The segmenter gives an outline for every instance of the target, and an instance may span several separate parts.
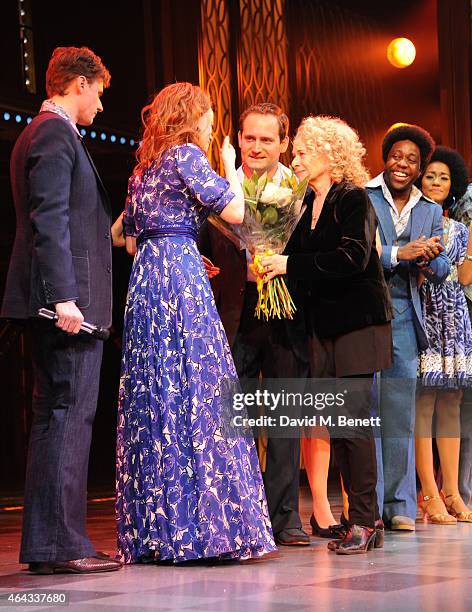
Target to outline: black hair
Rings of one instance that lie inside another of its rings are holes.
[[[386,134],[382,143],[382,157],[384,162],[386,162],[390,151],[392,147],[396,142],[404,140],[409,140],[413,142],[418,146],[420,153],[420,171],[422,174],[428,163],[435,146],[435,142],[429,133],[424,129],[415,125],[404,125],[391,130]]]
[[[449,208],[453,202],[458,200],[465,194],[468,184],[468,172],[466,164],[462,156],[456,150],[443,146],[437,146],[434,151],[428,163],[428,164],[436,161],[444,163],[449,169],[451,177],[451,186],[449,194],[443,204],[443,208]],[[422,175],[419,180],[419,185],[421,189]]]

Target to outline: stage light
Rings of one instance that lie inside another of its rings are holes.
[[[105,141],[107,137],[106,134],[107,133],[102,132],[100,135],[100,139],[103,141]]]
[[[83,128],[81,128],[80,131],[80,133],[83,137],[86,136],[86,132],[87,133],[85,129]]]
[[[96,138],[96,134],[97,135],[95,131],[91,131],[90,133],[90,137],[93,139]]]
[[[28,125],[32,122],[32,118],[31,117],[27,117],[26,122]]]
[[[408,38],[394,38],[387,47],[387,56],[388,60],[394,67],[402,69],[410,65],[414,62],[416,55],[416,50],[414,45]]]
[[[116,143],[116,137],[113,133],[110,137],[110,141],[114,143],[115,141]]]
[[[15,114],[15,121],[18,123],[20,123],[22,119],[21,115],[17,114],[16,116]]]
[[[126,143],[126,139],[124,137],[120,137],[120,144],[124,144]]]
[[[26,79],[25,82],[26,85],[29,85],[30,84],[30,80],[28,79]]]
[[[387,132],[389,132],[397,128],[410,125],[409,123],[401,122],[397,122],[393,124],[388,128]]]
[[[135,144],[135,143],[134,139],[130,139],[129,144],[130,142],[130,146],[134,146]]]

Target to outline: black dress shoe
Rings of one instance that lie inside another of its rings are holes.
[[[312,534],[319,537],[324,538],[335,539],[343,539],[347,531],[345,527],[341,524],[331,525],[326,528],[321,528],[318,524],[313,513],[310,518],[310,524],[312,528]]]
[[[354,524],[350,526],[350,527],[344,539],[339,544],[335,550],[336,554],[341,554],[346,555],[366,553],[374,547],[376,535],[376,529]]]
[[[310,539],[308,535],[304,530],[297,528],[287,528],[277,533],[274,537],[277,544],[287,546],[308,546],[310,543]]]
[[[79,559],[67,561],[43,562],[33,562],[29,564],[29,572],[33,574],[49,575],[57,573],[71,573],[82,574],[115,571],[122,567],[121,562],[110,559],[100,559],[96,557],[87,557]]]

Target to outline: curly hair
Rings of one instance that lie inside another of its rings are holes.
[[[256,104],[249,107],[239,116],[239,131],[243,133],[244,121],[249,114],[272,115],[277,119],[279,130],[279,137],[281,142],[288,136],[289,128],[289,117],[284,113],[280,107],[272,103],[266,102],[264,103]]]
[[[344,180],[351,182],[360,187],[364,187],[370,177],[363,161],[366,151],[356,131],[344,121],[338,117],[324,116],[320,115],[304,118],[298,128],[295,139],[300,138],[309,152],[322,152],[326,154],[329,161],[331,177],[336,184]]]
[[[388,131],[383,140],[382,145],[382,157],[384,162],[386,162],[390,151],[393,145],[398,141],[407,140],[411,141],[418,146],[420,153],[420,172],[424,172],[435,146],[435,142],[429,133],[424,129],[416,125],[406,124]]]
[[[464,159],[456,150],[443,146],[437,146],[430,159],[428,165],[434,162],[443,162],[449,169],[451,177],[451,185],[449,194],[443,204],[443,208],[448,208],[455,201],[459,200],[466,192],[468,185],[468,170]],[[420,186],[423,174],[419,180]],[[428,170],[426,166],[425,172]]]
[[[155,161],[159,161],[164,151],[177,144],[190,143],[199,145],[198,121],[211,107],[210,97],[199,87],[187,82],[177,82],[162,89],[154,98],[151,103],[142,109],[141,116],[143,127],[143,133],[141,143],[136,153],[137,163],[133,173],[140,173]]]
[[[94,54],[91,50],[86,47],[58,47],[54,50],[49,62],[46,74],[46,91],[49,98],[55,95],[65,95],[69,84],[73,79],[79,76],[85,76],[89,83],[98,80],[103,81],[104,87],[108,87],[110,83],[111,77],[109,72],[102,62],[101,58]]]

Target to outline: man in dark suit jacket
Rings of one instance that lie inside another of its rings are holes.
[[[30,572],[41,574],[61,572],[86,573],[117,570],[121,564],[102,555],[98,558],[86,532],[86,488],[90,441],[97,400],[102,349],[100,340],[78,333],[84,318],[103,327],[111,324],[111,274],[110,209],[105,190],[75,124],[91,125],[96,114],[103,110],[100,97],[110,80],[109,72],[98,57],[86,48],[65,47],[54,50],[45,78],[48,98],[43,104],[40,112],[18,137],[11,159],[11,180],[17,220],[16,236],[10,263],[2,311],[2,317],[28,320],[32,338],[32,355],[34,375],[33,411],[25,488],[23,529],[20,562],[29,563]],[[40,307],[55,309],[58,319],[56,325],[36,317]]]
[[[207,223],[202,229],[199,242],[201,253],[210,259],[221,272],[211,280],[215,299],[232,351],[237,371],[243,385],[248,381],[256,383],[260,374],[269,379],[286,378],[299,379],[302,387],[308,372],[308,360],[301,313],[297,312],[295,321],[279,320],[263,321],[256,318],[254,313],[258,297],[255,278],[248,269],[246,251],[240,249],[211,225]],[[268,437],[264,483],[274,535],[278,545],[309,545],[309,537],[302,529],[298,508],[300,460],[300,440],[294,438]],[[277,184],[289,170],[279,162],[280,155],[287,150],[289,122],[288,118],[277,105],[264,103],[247,108],[241,116],[238,137],[243,165],[237,170],[240,179],[265,173]],[[294,288],[288,287],[294,297]]]

